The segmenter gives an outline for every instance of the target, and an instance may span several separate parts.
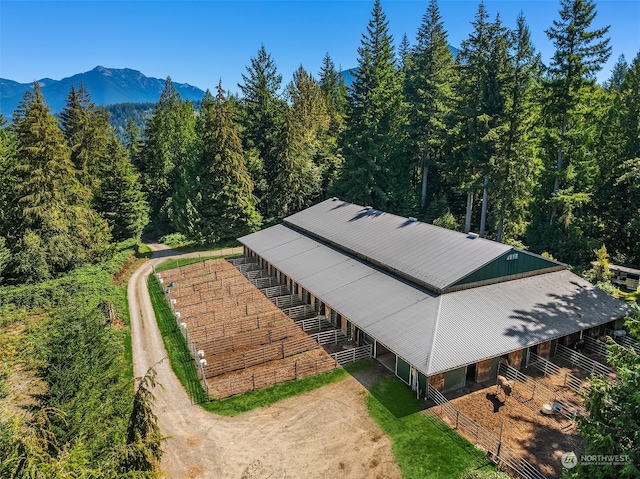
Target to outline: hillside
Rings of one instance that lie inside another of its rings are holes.
[[[148,77],[136,70],[128,69],[115,69],[99,66],[90,71],[59,80],[53,80],[49,78],[38,80],[46,101],[54,113],[63,108],[72,85],[78,86],[82,82],[89,92],[93,102],[99,105],[109,105],[121,103],[154,103],[158,101],[165,84],[165,79]],[[6,79],[0,79],[0,112],[10,119],[26,90],[32,87],[32,83],[20,83]],[[188,84],[173,83],[176,89],[183,99],[192,100],[200,100],[204,94],[203,90]]]

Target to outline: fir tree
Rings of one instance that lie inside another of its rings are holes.
[[[427,198],[429,170],[435,170],[439,165],[444,166],[448,130],[447,119],[455,105],[454,86],[456,82],[456,73],[453,59],[448,43],[436,0],[431,0],[417,34],[417,44],[410,53],[410,63],[405,81],[405,95],[409,110],[408,135],[408,153],[415,169],[419,170],[421,186],[420,203],[421,210],[425,208]]]
[[[278,206],[269,199],[278,193],[273,191],[275,178],[278,173],[277,140],[283,132],[286,106],[283,100],[279,98],[282,76],[277,73],[277,66],[262,44],[256,57],[251,59],[251,65],[246,68],[247,74],[242,74],[243,84],[238,85],[242,92],[242,98],[241,103],[243,108],[242,123],[244,128],[243,135],[244,148],[248,151],[255,150],[262,164],[261,170],[264,177],[266,189],[259,204],[262,214],[269,216],[275,215]],[[263,178],[253,178],[255,182],[260,182]]]
[[[81,82],[78,90],[72,85],[65,107],[60,114],[61,124],[67,144],[71,152],[71,159],[78,173],[78,177],[82,184],[88,187],[92,194],[98,186],[103,168],[107,155],[107,143],[112,129],[109,123],[109,118],[104,108],[99,108],[91,101],[89,93]]]
[[[595,3],[591,0],[561,0],[560,20],[553,20],[553,26],[546,31],[547,36],[553,43],[556,49],[548,70],[547,88],[549,93],[543,114],[554,121],[548,126],[556,131],[552,133],[552,149],[555,153],[555,167],[551,221],[555,221],[559,210],[570,210],[588,199],[588,192],[575,191],[572,187],[571,179],[577,166],[571,167],[572,150],[576,145],[571,145],[570,140],[574,137],[573,130],[581,114],[578,109],[582,99],[595,84],[595,75],[610,56],[611,50],[608,38],[604,39],[610,27],[591,29],[591,25],[596,16]],[[576,156],[575,161],[581,161]]]
[[[94,199],[95,209],[104,217],[111,228],[114,240],[121,241],[131,238],[139,239],[143,229],[148,221],[148,207],[139,183],[139,175],[134,169],[126,150],[116,137],[112,135],[107,146],[108,160],[103,166],[103,177]]]
[[[33,92],[27,91],[22,102],[14,115],[13,126],[16,134],[18,163],[15,167],[16,182],[14,188],[18,206],[17,219],[19,233],[10,244],[14,256],[13,269],[24,282],[36,281],[57,273],[67,271],[76,266],[103,258],[109,246],[110,235],[108,226],[88,204],[89,192],[79,183],[63,134],[45,102],[39,87],[35,82]],[[37,268],[25,268],[30,261],[29,257],[38,258]]]
[[[325,196],[326,192],[332,189],[344,160],[342,153],[341,140],[346,126],[347,90],[343,77],[336,69],[330,56],[326,54],[322,61],[322,65],[319,75],[319,84],[324,95],[329,121],[329,127],[321,141],[319,156],[317,163],[321,170],[321,196]]]
[[[202,146],[202,154],[198,168],[199,183],[198,188],[199,199],[195,202],[202,240],[208,243],[213,243],[222,239],[236,238],[254,231],[260,227],[261,217],[256,208],[253,193],[253,184],[247,170],[242,145],[237,127],[231,115],[229,102],[220,82],[215,99],[209,94],[205,95],[200,112],[201,118],[200,130]]]
[[[168,228],[167,203],[172,194],[173,185],[177,182],[183,168],[187,168],[193,161],[195,154],[196,135],[195,130],[195,115],[191,103],[182,100],[168,76],[163,92],[157,104],[153,115],[146,124],[144,146],[140,156],[140,171],[145,192],[150,205],[151,220],[154,227],[158,232],[166,232]]]
[[[403,100],[401,78],[396,65],[392,36],[389,34],[388,23],[379,0],[376,0],[366,32],[362,37],[355,80],[349,92],[349,113],[344,140],[344,150],[345,162],[336,185],[336,193],[346,200],[368,205],[388,211],[400,211],[407,206],[410,187],[409,176],[409,167],[402,154]]]
[[[538,182],[541,166],[536,147],[535,128],[533,120],[538,113],[534,99],[535,91],[540,74],[541,64],[540,59],[531,41],[530,32],[523,15],[517,17],[517,24],[513,36],[509,71],[505,89],[507,103],[506,112],[506,127],[503,153],[496,165],[494,176],[495,191],[495,216],[497,223],[496,241],[502,242],[506,232],[508,237],[518,239],[523,237],[529,217],[529,206],[533,200],[534,187]]]

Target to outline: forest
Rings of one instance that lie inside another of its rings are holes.
[[[146,382],[133,379],[127,339],[125,292],[111,281],[126,267],[140,237],[157,239],[176,235],[198,245],[210,245],[258,230],[329,196],[349,201],[517,246],[583,268],[597,258],[634,267],[640,267],[640,51],[630,63],[620,57],[605,84],[596,83],[596,75],[612,53],[606,28],[595,29],[596,5],[592,0],[560,0],[558,16],[545,32],[556,50],[548,65],[542,63],[522,14],[511,31],[480,2],[468,35],[454,58],[436,0],[429,2],[413,42],[406,36],[395,46],[380,0],[376,0],[360,45],[354,81],[348,89],[328,53],[317,76],[300,66],[286,86],[264,44],[249,61],[237,95],[228,94],[221,82],[196,105],[180,98],[169,77],[159,100],[147,113],[141,129],[133,118],[117,129],[111,125],[108,110],[95,104],[84,85],[72,86],[62,113],[54,117],[36,82],[9,120],[0,117],[0,398],[10,396],[6,382],[17,373],[31,375],[33,400],[20,405],[31,414],[0,416],[0,452],[2,477],[147,477],[161,455],[162,438],[150,412]],[[629,392],[637,381],[637,360],[627,359]],[[121,329],[113,328],[113,312],[126,320]],[[603,430],[590,425],[596,447]],[[93,353],[87,357],[74,354],[80,346]]]

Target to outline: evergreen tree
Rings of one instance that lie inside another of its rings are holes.
[[[125,128],[124,141],[123,143],[128,152],[129,157],[136,168],[139,168],[140,164],[140,156],[143,146],[140,129],[136,123],[132,118],[129,118]]]
[[[488,22],[488,14],[481,1],[473,23],[474,30],[463,43],[459,54],[460,64],[459,105],[457,109],[457,124],[454,131],[458,173],[462,189],[467,195],[467,207],[465,225],[465,233],[470,230],[474,195],[480,190],[483,192],[482,209],[479,230],[481,236],[485,235],[490,179],[497,159],[503,152],[506,109],[505,85],[507,80],[508,54],[510,39],[498,16],[493,23]]]
[[[591,0],[561,0],[560,20],[553,20],[553,26],[546,31],[547,36],[553,43],[556,49],[548,70],[547,87],[549,94],[542,114],[553,120],[548,127],[553,128],[551,143],[554,147],[550,150],[555,152],[555,171],[552,190],[553,194],[551,217],[551,222],[555,221],[559,211],[567,211],[588,200],[588,193],[573,189],[572,179],[578,166],[572,164],[572,155],[576,162],[581,160],[574,150],[578,146],[570,140],[575,138],[574,132],[581,115],[586,114],[579,109],[582,100],[595,85],[595,75],[610,56],[611,49],[608,38],[602,39],[607,34],[609,27],[592,30],[591,25],[596,16],[595,3]]]
[[[63,134],[45,102],[38,84],[34,83],[33,93],[29,89],[14,116],[13,125],[16,134],[18,163],[15,167],[16,182],[14,188],[18,207],[17,218],[18,232],[9,244],[15,256],[13,264],[14,270],[25,281],[35,281],[56,273],[67,271],[76,266],[102,258],[108,248],[110,236],[108,226],[88,205],[89,194],[78,180]],[[35,258],[40,258],[38,269],[25,270],[30,250]]]
[[[531,41],[530,32],[523,15],[517,17],[517,26],[514,32],[508,76],[505,86],[506,102],[506,126],[503,153],[496,165],[494,174],[495,196],[495,216],[497,223],[496,241],[502,242],[506,232],[509,238],[519,239],[523,237],[529,218],[530,205],[533,200],[534,187],[538,182],[541,166],[536,147],[535,128],[533,120],[538,113],[534,97],[541,67],[540,59]]]
[[[420,199],[420,208],[425,209],[427,197],[429,170],[434,170],[443,165],[447,152],[446,147],[448,132],[447,118],[455,104],[454,87],[456,80],[455,66],[437,4],[437,0],[431,0],[417,34],[417,44],[410,53],[410,63],[405,81],[405,96],[409,106],[408,139],[408,154],[415,169],[419,171],[421,188]]]
[[[629,67],[619,88],[611,88],[610,112],[606,124],[602,127],[603,133],[601,144],[605,146],[600,152],[601,164],[601,178],[595,194],[595,202],[598,207],[597,216],[603,220],[606,226],[602,232],[602,238],[618,261],[628,264],[640,266],[640,255],[637,238],[640,231],[640,53],[638,53]]]
[[[261,217],[256,208],[253,193],[253,184],[247,170],[242,146],[237,126],[232,118],[229,102],[220,82],[215,99],[208,92],[203,100],[200,115],[200,129],[202,154],[198,166],[199,185],[197,193],[198,197],[192,204],[197,212],[197,219],[202,240],[208,243],[213,243],[223,239],[235,238],[260,229]]]
[[[111,228],[114,240],[121,241],[131,238],[139,239],[143,229],[148,221],[148,207],[139,183],[139,175],[135,170],[130,160],[126,150],[113,133],[107,146],[107,161],[103,166],[103,177],[94,199],[95,209],[104,217]]]
[[[243,112],[242,116],[244,148],[248,151],[255,150],[262,163],[262,172],[266,187],[259,204],[262,214],[266,216],[273,216],[278,208],[271,200],[277,192],[273,192],[275,179],[278,174],[277,139],[282,135],[286,105],[279,95],[282,77],[277,71],[276,65],[262,44],[256,57],[251,59],[251,65],[246,68],[248,74],[242,74],[243,84],[238,85],[242,92],[242,100]],[[254,178],[254,182],[260,182],[262,178]]]
[[[104,162],[107,156],[107,143],[112,129],[109,122],[109,118],[104,108],[98,108],[91,100],[88,91],[81,82],[78,90],[72,85],[65,107],[60,114],[61,124],[67,144],[71,152],[71,159],[78,173],[78,178],[83,185],[88,187],[91,193],[95,192],[100,180]]]
[[[341,140],[346,126],[347,90],[343,76],[336,69],[330,56],[326,54],[322,61],[322,65],[319,75],[319,84],[324,95],[329,121],[329,127],[321,141],[321,147],[317,163],[321,170],[321,196],[325,196],[326,192],[332,189],[344,160],[341,147]]]
[[[341,198],[387,211],[402,211],[410,200],[410,168],[402,154],[404,113],[401,77],[397,69],[392,37],[389,33],[388,23],[379,0],[375,0],[371,18],[358,50],[358,68],[349,92],[349,113],[344,140],[344,150],[345,162],[336,185],[336,191]]]
[[[152,226],[158,232],[165,232],[169,230],[167,210],[173,187],[182,173],[182,169],[187,168],[193,161],[195,154],[196,135],[195,130],[195,115],[191,103],[181,99],[169,76],[165,83],[165,87],[155,108],[154,114],[146,124],[144,146],[140,156],[140,170],[143,187],[150,205],[150,211]]]

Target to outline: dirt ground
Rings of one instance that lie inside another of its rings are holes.
[[[162,389],[155,389],[156,408],[162,433],[170,437],[164,446],[165,454],[160,465],[168,478],[185,479],[208,478],[270,479],[301,478],[400,478],[401,474],[395,462],[389,440],[367,414],[365,402],[366,389],[352,376],[338,383],[232,418],[221,417],[207,412],[191,402],[166,360],[158,364],[166,355],[146,290],[145,277],[160,260],[152,259],[136,271],[130,281],[128,296],[130,304],[135,376],[142,376],[154,363]],[[172,254],[163,250],[158,256],[165,258]]]
[[[503,404],[504,395],[495,396],[496,387],[492,385],[452,399],[452,404],[460,411],[495,434],[499,436],[501,424],[504,420],[503,441],[523,458],[549,477],[559,477],[562,470],[560,459],[565,452],[580,450],[581,439],[571,421],[559,415],[547,416],[541,413],[541,406],[534,404],[523,404],[515,397],[511,397]],[[435,406],[434,410],[437,414],[439,408]]]

